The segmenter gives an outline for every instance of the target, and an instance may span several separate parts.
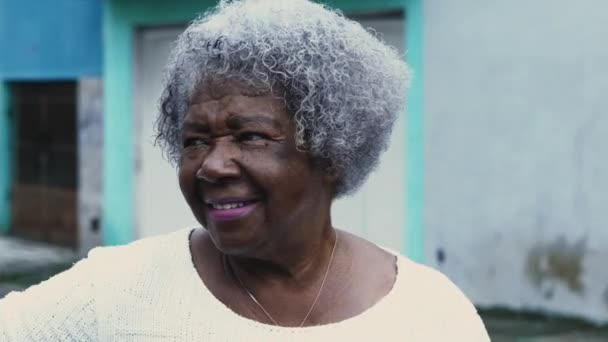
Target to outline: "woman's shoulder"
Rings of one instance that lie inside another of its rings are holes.
[[[434,304],[443,305],[450,303],[470,308],[475,308],[461,290],[445,275],[441,272],[428,266],[413,261],[406,256],[390,248],[384,247],[352,234],[344,232],[344,235],[348,242],[352,258],[370,272],[377,275],[379,268],[385,274],[391,273],[396,274],[393,278],[394,282],[392,292],[401,292],[412,295],[418,300],[424,300],[427,307]]]
[[[171,233],[145,238],[121,246],[101,247],[91,250],[87,258],[91,262],[90,266],[95,270],[95,292],[97,301],[96,309],[99,314],[101,331],[111,331],[115,328],[126,329],[130,325],[138,325],[137,320],[133,313],[143,314],[149,312],[155,312],[157,304],[161,301],[170,307],[173,299],[177,296],[183,295],[186,291],[178,291],[168,292],[168,289],[176,288],[184,284],[186,280],[190,279],[192,270],[189,256],[188,239],[190,230],[180,230]]]
[[[412,261],[407,257],[401,254],[396,254],[397,256],[399,273],[398,280],[401,284],[401,290],[411,293],[417,293],[420,300],[424,300],[429,304],[436,304],[444,306],[449,303],[474,309],[473,305],[457,285],[447,276],[443,273],[429,266]]]
[[[475,307],[460,288],[447,276],[438,270],[411,260],[401,254],[397,254],[399,274],[394,289],[397,301],[405,305],[406,316],[415,320],[420,330],[428,330],[430,334],[440,334],[442,338],[452,337],[456,340],[485,341],[489,341],[485,327]]]
[[[102,277],[109,277],[114,278],[124,276],[128,279],[133,278],[134,274],[148,272],[153,268],[160,271],[165,268],[174,269],[177,259],[183,259],[189,252],[188,243],[188,239],[191,229],[181,229],[168,233],[139,239],[124,245],[96,247],[88,252],[86,259],[88,264],[95,268],[98,275]]]
[[[373,311],[378,313],[384,318],[405,329],[412,328],[410,339],[416,340],[489,341],[484,325],[479,316],[475,307],[459,287],[440,271],[411,260],[404,255],[392,249],[379,246],[362,238],[344,234],[349,237],[356,261],[365,265],[365,272],[366,278],[374,278],[374,287],[392,285],[379,303],[373,307]],[[393,273],[394,277],[385,277],[388,272]],[[386,279],[379,283],[378,279]],[[364,282],[363,278],[358,281]]]
[[[109,246],[102,246],[94,248],[88,252],[87,259],[95,261],[111,261],[111,259],[118,259],[127,264],[134,262],[137,263],[146,260],[153,256],[164,258],[171,255],[183,253],[188,250],[188,237],[192,229],[182,229],[168,233],[142,238],[123,245]]]

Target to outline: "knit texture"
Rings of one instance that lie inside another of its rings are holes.
[[[13,292],[0,301],[0,341],[243,341],[370,341],[377,339],[384,341],[452,341],[483,342],[490,341],[483,324],[474,307],[456,286],[439,272],[412,262],[402,256],[397,257],[398,276],[391,291],[375,305],[355,317],[333,324],[299,328],[278,327],[257,322],[238,315],[215,298],[200,279],[192,263],[188,244],[189,230],[181,230],[169,234],[140,240],[125,246],[96,248],[69,270],[23,292]]]

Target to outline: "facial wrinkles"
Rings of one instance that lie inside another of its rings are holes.
[[[218,100],[213,100],[202,103],[200,107],[200,115],[205,119],[205,123],[209,129],[209,133],[213,136],[221,136],[227,134],[226,119],[228,115],[225,105]]]
[[[200,98],[192,104],[188,119],[191,129],[190,134],[204,136],[210,144],[209,148],[204,147],[192,149],[193,157],[187,160],[183,188],[188,196],[199,221],[207,221],[205,207],[200,204],[200,196],[205,193],[219,196],[238,194],[254,195],[262,201],[261,210],[253,219],[256,225],[251,234],[259,234],[258,247],[264,250],[260,245],[269,244],[269,250],[276,249],[275,242],[281,240],[295,240],[297,236],[305,236],[311,220],[318,222],[319,218],[313,218],[316,208],[321,202],[319,184],[320,180],[312,169],[312,162],[305,153],[295,148],[293,119],[279,101],[273,100],[269,94],[255,96],[234,92],[224,88],[208,97],[208,92],[203,91]],[[200,168],[206,162],[207,170],[224,172],[207,173],[211,178],[223,175],[235,175],[233,167],[239,167],[239,176],[228,181],[211,184],[204,182],[197,183],[192,176],[195,169]],[[247,139],[249,133],[255,134],[262,133],[264,138],[251,140]],[[221,234],[214,225],[201,222],[215,234]]]
[[[208,100],[192,106],[192,114],[204,123],[207,127],[212,135],[222,135],[218,133],[235,128],[229,124],[230,119],[235,116],[247,116],[247,114],[252,114],[272,112],[275,108],[260,108],[260,105],[253,101],[256,97],[246,96],[234,96],[228,95],[219,99]]]
[[[248,163],[252,162],[242,150],[240,144],[233,141],[233,130],[239,130],[238,125],[230,124],[232,117],[247,117],[249,113],[265,116],[275,112],[276,108],[268,108],[257,103],[260,97],[256,96],[236,95],[228,95],[220,98],[204,99],[197,104],[193,104],[191,108],[191,121],[198,122],[205,127],[206,133],[214,142],[212,147],[206,154],[206,162],[217,163],[224,163],[231,159],[232,160]],[[273,122],[273,130],[278,130],[272,136],[282,141],[282,124],[278,121]],[[282,160],[286,160],[289,148],[287,146],[283,146],[274,152],[279,154]],[[265,133],[270,133],[267,129]]]

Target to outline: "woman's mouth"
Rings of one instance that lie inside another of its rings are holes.
[[[228,221],[238,219],[243,217],[250,213],[256,206],[258,204],[258,200],[250,200],[240,201],[234,200],[236,201],[222,201],[222,203],[207,203],[208,213],[208,218],[215,221]]]

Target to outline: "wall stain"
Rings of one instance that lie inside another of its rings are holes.
[[[584,286],[581,280],[583,273],[583,262],[585,254],[586,242],[584,238],[570,245],[563,236],[552,243],[546,244],[541,243],[534,246],[528,253],[526,264],[526,273],[528,278],[536,288],[542,291],[546,283],[556,282],[560,282],[567,286],[569,290],[580,295],[584,295]],[[544,295],[548,299],[552,298],[552,293],[550,296]],[[549,292],[553,292],[552,288]]]

